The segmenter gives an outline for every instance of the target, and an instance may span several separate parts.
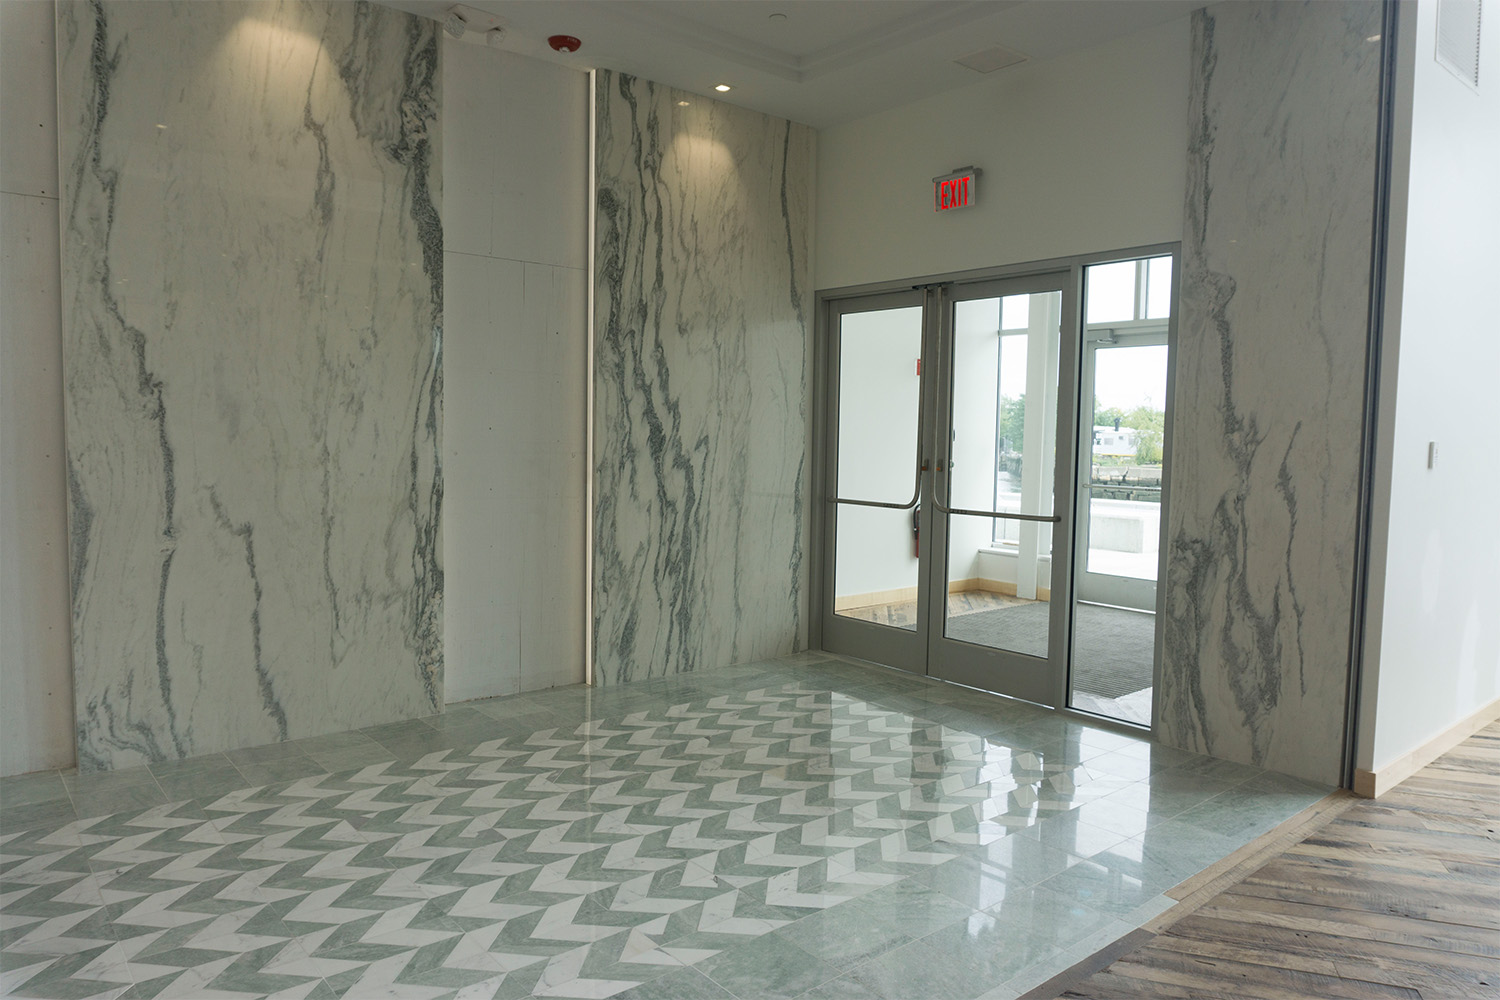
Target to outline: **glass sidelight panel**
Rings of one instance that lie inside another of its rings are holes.
[[[917,626],[919,555],[916,496],[923,320],[921,305],[844,314],[838,319],[836,463],[834,614],[913,631]]]
[[[1150,725],[1156,645],[1156,611],[1168,373],[1168,326],[1171,298],[1171,256],[1096,265],[1085,269],[1086,321],[1083,334],[1077,553],[1070,706],[1132,723]]]
[[[947,543],[945,638],[1045,659],[1051,653],[1050,608],[1053,524],[1007,518],[1007,513],[1046,517],[1054,515],[1058,387],[1062,292],[1047,291],[959,301],[953,303],[949,407],[951,437],[946,471]]]

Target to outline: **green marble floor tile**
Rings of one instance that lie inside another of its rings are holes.
[[[877,917],[871,911],[857,907],[857,896],[854,901],[841,903],[777,929],[774,933],[829,964],[842,967],[867,960],[914,940],[913,936],[896,924]]]
[[[148,766],[139,766],[109,771],[93,772],[85,774],[74,773],[63,776],[62,780],[70,795],[76,796],[81,795],[108,794],[126,787],[156,786],[156,778]]]
[[[133,784],[95,792],[75,791],[73,795],[74,807],[80,819],[126,812],[136,812],[170,801],[154,780],[149,784]]]
[[[50,770],[36,773],[0,778],[0,809],[38,804],[67,798],[68,792],[60,772]]]
[[[314,757],[299,755],[262,763],[242,763],[235,765],[244,779],[253,787],[293,781],[328,772]]]
[[[435,732],[432,728],[420,719],[412,719],[371,726],[357,731],[362,735],[374,741],[381,742],[392,739]]]
[[[981,909],[1001,902],[1006,895],[1020,887],[1031,884],[1016,874],[966,859],[960,858],[932,868],[927,873],[911,876],[914,880],[948,896],[972,910]],[[1056,870],[1061,871],[1068,864],[1065,857]],[[1048,875],[1055,874],[1048,864]],[[1036,845],[1039,850],[1049,850]]]
[[[695,968],[685,967],[674,970],[640,985],[615,994],[611,1000],[736,1000],[736,998]]]
[[[1094,825],[1083,820],[1078,808],[1049,817],[1021,832],[1018,836],[1037,840],[1043,845],[1056,851],[1082,858],[1088,858],[1129,838],[1126,834]]]
[[[813,956],[795,945],[775,935],[767,935],[729,949],[699,964],[695,967],[716,984],[736,997],[770,1000],[790,1000],[839,975],[838,968]]]
[[[261,765],[289,760],[304,759],[307,755],[304,749],[295,741],[287,741],[260,746],[226,751],[223,755],[236,765]]]
[[[295,741],[291,744],[306,755],[311,756],[321,753],[337,752],[371,746],[376,742],[362,731],[358,730],[326,734]]]
[[[347,749],[315,752],[311,756],[326,773],[340,773],[360,769],[370,765],[393,761],[396,759],[390,750],[378,743],[371,741],[366,744],[354,746]]]
[[[848,904],[879,923],[899,931],[913,940],[971,914],[973,909],[951,896],[924,883],[920,876],[915,876],[865,894]]]
[[[1185,813],[1178,818],[1153,826],[1135,840],[1141,847],[1129,844],[1131,856],[1139,855],[1144,861],[1154,864],[1183,880],[1231,853],[1261,832],[1259,823],[1246,824],[1242,816],[1232,815],[1229,833],[1218,833],[1209,821],[1194,823],[1188,820],[1189,813]]]
[[[0,808],[0,834],[8,834],[31,830],[59,827],[77,818],[71,800],[63,798]]]
[[[1029,964],[1029,954],[1007,942],[998,920],[981,910],[972,916],[852,969],[848,975],[865,987],[867,995],[888,1000],[973,1000],[1003,983]]]
[[[251,787],[249,783],[228,758],[220,753],[181,761],[165,762],[151,765],[151,770],[168,801],[199,799],[212,800],[230,791]]]
[[[851,974],[847,974],[824,983],[803,994],[799,1000],[869,1000],[873,995],[867,985]]]
[[[1111,857],[1101,854],[1090,860],[1081,861],[1040,884],[1042,886],[1107,915],[1122,916],[1147,903],[1181,881],[1181,877],[1155,863],[1125,856]]]

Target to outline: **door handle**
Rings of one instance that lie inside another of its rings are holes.
[[[933,492],[933,504],[938,511],[950,515],[974,516],[1044,523],[1060,523],[1062,519],[1061,515],[1042,515],[986,510],[975,510],[949,507],[944,503],[941,495],[944,491],[935,484]],[[938,464],[938,472],[943,472],[941,460]],[[949,466],[950,471],[952,467],[951,460]]]

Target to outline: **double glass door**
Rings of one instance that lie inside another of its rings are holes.
[[[1076,265],[1068,270],[835,301],[829,315],[827,517],[824,543],[823,646],[828,649],[1048,705],[1073,707],[1148,725],[1155,628],[1156,505],[1148,512],[1098,505],[1096,441],[1116,436],[1095,434],[1094,419],[1125,411],[1101,397],[1092,372],[1111,368],[1103,328],[1086,321],[1079,301],[1095,306],[1093,266]],[[1146,647],[1147,662],[1121,681],[1112,661],[1093,665],[1109,698],[1072,688],[1077,648],[1099,647],[1074,640],[1104,637],[1106,651],[1120,628]],[[1132,346],[1166,348],[1166,322],[1139,323],[1132,317],[1115,323]],[[1150,555],[1129,560],[1102,549],[1090,559],[1090,533],[1101,546],[1123,535]],[[1122,617],[1112,599],[1141,606],[1143,618]],[[1150,474],[1109,466],[1109,474],[1143,481]],[[1170,282],[1170,257],[1159,257],[1158,278]],[[1092,581],[1081,603],[1076,582],[1084,574]],[[1150,273],[1146,259],[1122,262]],[[1132,707],[1115,696],[1137,692]],[[1164,405],[1165,390],[1153,386],[1156,402]],[[1076,633],[1107,626],[1100,637]],[[1126,427],[1119,440],[1134,440],[1135,432]]]

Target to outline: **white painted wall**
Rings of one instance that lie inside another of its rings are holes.
[[[1000,304],[998,298],[959,303],[954,311],[953,402],[951,467],[947,473],[948,506],[966,509],[991,510],[995,500],[997,374],[999,355]],[[947,580],[951,583],[984,576],[979,551],[991,545],[995,522],[987,518],[968,516],[949,517]]]
[[[1384,350],[1377,497],[1358,767],[1377,770],[1428,741],[1500,696],[1500,522],[1492,514],[1500,489],[1500,470],[1492,436],[1500,351],[1496,330],[1495,277],[1500,271],[1500,63],[1500,32],[1487,23],[1482,34],[1480,93],[1464,85],[1434,60],[1437,4],[1403,4],[1391,242]],[[1429,441],[1440,446],[1435,468],[1426,468]]]
[[[1048,61],[1003,69],[970,87],[822,131],[818,141],[815,286],[822,289],[1178,240],[1182,233],[1186,165],[1189,31],[1186,18]],[[970,163],[984,169],[976,208],[939,215],[932,208],[931,177]]]
[[[66,515],[66,470],[63,441],[60,274],[59,264],[54,11],[50,0],[8,0],[0,5],[0,238],[0,734],[0,776],[72,765],[74,751]]]
[[[588,156],[588,77],[574,69],[443,38],[445,284],[444,515],[446,699],[449,703],[579,682],[584,678],[584,530]]]

